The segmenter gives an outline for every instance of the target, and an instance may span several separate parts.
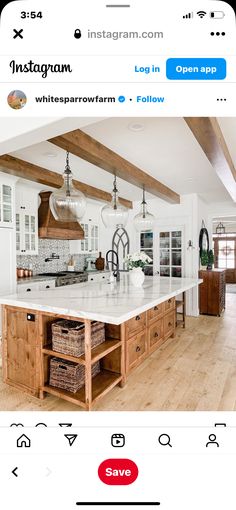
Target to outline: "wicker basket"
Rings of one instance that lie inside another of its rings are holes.
[[[61,359],[53,357],[50,361],[50,376],[49,383],[51,386],[61,388],[73,393],[76,393],[80,388],[84,386],[85,382],[85,367],[66,360]],[[100,362],[98,361],[92,365],[92,377],[95,377],[100,371]]]
[[[60,353],[72,355],[77,357],[83,355],[85,352],[85,327],[84,323],[73,321],[61,320],[52,324],[52,349],[55,351]],[[91,323],[91,349],[97,346],[105,341],[105,327],[104,323],[95,321]]]

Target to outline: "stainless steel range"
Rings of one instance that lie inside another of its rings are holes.
[[[50,273],[43,273],[43,276],[55,277],[55,286],[57,287],[75,284],[88,281],[88,275],[86,272],[82,271],[75,271],[71,272],[67,271],[62,271],[64,272]]]
[[[88,274],[85,272],[80,272],[72,271],[74,272],[69,272],[59,273],[56,279],[56,287],[69,285],[88,281]]]

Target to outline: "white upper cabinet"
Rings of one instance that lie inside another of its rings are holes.
[[[99,236],[100,226],[100,206],[88,204],[86,213],[80,224],[84,231],[84,240],[78,240],[70,241],[70,254],[95,254],[99,252],[100,248],[100,240]]]
[[[16,191],[16,250],[17,254],[32,255],[38,255],[38,191],[32,188],[25,188],[22,186],[17,186]]]
[[[7,176],[5,177],[3,173],[0,176],[0,227],[14,228],[15,223],[14,212],[15,189],[15,185],[9,180]]]
[[[84,240],[78,240],[70,241],[70,254],[88,254],[97,253],[99,250],[99,224],[94,222],[90,218],[84,222],[81,222],[80,224],[84,231]]]

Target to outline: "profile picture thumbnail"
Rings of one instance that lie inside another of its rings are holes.
[[[20,90],[14,90],[10,92],[7,98],[7,100],[8,104],[11,108],[16,110],[21,109],[25,106],[27,102],[27,98],[24,92]]]

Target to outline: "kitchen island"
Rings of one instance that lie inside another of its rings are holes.
[[[93,405],[116,385],[124,386],[129,373],[170,337],[174,338],[176,321],[175,297],[195,287],[201,283],[200,279],[153,277],[146,277],[142,288],[135,288],[129,283],[129,274],[123,274],[120,283],[82,283],[71,286],[33,292],[28,295],[12,295],[0,298],[3,312],[3,374],[5,382],[38,398],[43,398],[49,393],[78,405],[88,410],[92,409]],[[84,353],[80,356],[74,356],[57,352],[52,348],[52,324],[59,319],[73,320],[85,324]],[[50,385],[50,362],[51,358],[64,360],[84,367],[84,385],[75,393]],[[105,322],[105,340],[92,349],[91,342],[92,321]],[[94,377],[93,368],[96,364],[99,368]]]

